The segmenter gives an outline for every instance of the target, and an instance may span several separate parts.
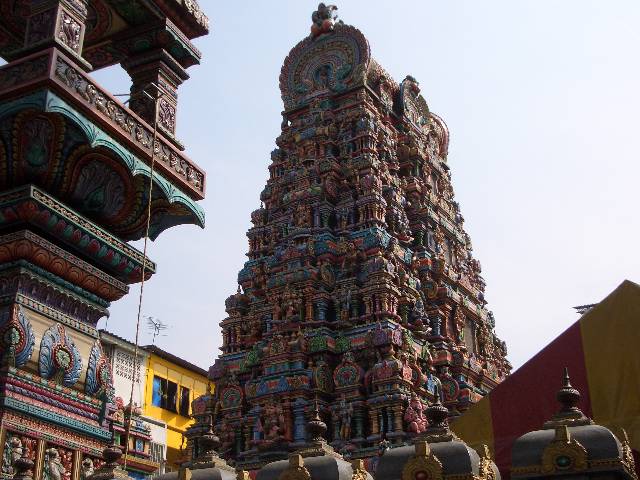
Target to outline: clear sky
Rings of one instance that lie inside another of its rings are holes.
[[[507,341],[510,360],[517,368],[578,318],[572,306],[600,301],[624,279],[640,280],[639,168],[640,48],[640,2],[573,0],[406,1],[344,0],[338,4],[340,19],[357,27],[368,37],[373,55],[398,82],[410,73],[418,80],[430,108],[446,120],[451,133],[449,160],[454,188],[487,283],[486,297],[496,317],[498,335]],[[236,291],[236,278],[248,247],[245,233],[267,177],[269,155],[280,127],[282,105],[278,85],[279,70],[288,51],[309,32],[310,16],[318,2],[303,0],[261,2],[200,0],[211,20],[211,35],[194,41],[203,54],[202,65],[189,69],[192,78],[180,88],[178,131],[190,157],[207,170],[206,230],[184,225],[167,231],[149,246],[149,256],[158,263],[158,272],[145,286],[143,312],[172,326],[156,344],[205,368],[213,363],[221,343],[219,323],[224,317],[224,299]],[[133,286],[128,297],[112,305],[108,329],[133,340],[139,287]],[[95,75],[104,85],[118,92],[128,91],[129,81],[118,66]],[[141,343],[150,343],[151,336],[142,325]]]

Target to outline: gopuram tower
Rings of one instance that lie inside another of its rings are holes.
[[[222,353],[209,373],[217,386],[212,408],[213,426],[222,443],[221,453],[245,468],[255,468],[308,442],[306,425],[316,402],[328,429],[327,438],[336,450],[359,458],[374,455],[383,443],[402,443],[423,432],[427,425],[424,408],[439,394],[452,416],[458,415],[503,380],[510,370],[504,343],[495,336],[493,315],[487,310],[479,262],[471,256],[471,240],[463,228],[463,218],[454,198],[447,158],[449,133],[442,119],[430,111],[417,82],[411,75],[398,84],[371,56],[368,41],[357,28],[336,21],[335,7],[320,4],[312,19],[311,35],[296,45],[285,60],[279,79],[284,108],[281,133],[272,152],[268,183],[260,195],[261,206],[251,214],[248,260],[238,276],[238,292],[226,301],[227,317],[221,323],[223,338]],[[196,425],[188,435],[194,441],[207,425]]]
[[[153,275],[156,265],[127,243],[147,236],[154,240],[162,231],[179,224],[203,225],[204,215],[197,201],[204,197],[204,172],[185,155],[184,148],[175,136],[178,86],[189,77],[185,69],[199,62],[200,54],[189,40],[208,33],[208,21],[195,0],[1,0],[0,5],[0,56],[9,63],[0,68],[0,438],[1,478],[12,477],[14,461],[25,455],[35,462],[34,480],[79,480],[101,464],[102,451],[112,440],[113,387],[110,363],[98,339],[97,321],[108,314],[109,304],[127,294],[129,286]],[[90,71],[120,63],[133,79],[128,107],[95,82]],[[149,466],[149,441],[134,441],[116,433],[116,438],[123,450],[129,442],[129,465]]]

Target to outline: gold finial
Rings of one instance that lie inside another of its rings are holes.
[[[304,466],[304,462],[303,457],[299,454],[291,454],[289,457],[289,464],[290,466],[295,468],[299,468]]]
[[[425,441],[420,441],[415,443],[415,456],[428,457],[431,453],[429,444]]]
[[[434,480],[443,480],[443,467],[441,462],[432,452],[429,445],[425,440],[415,442],[415,454],[405,465],[402,472],[401,480],[415,480],[416,476],[419,472],[424,472],[427,478]]]
[[[570,443],[571,439],[571,435],[566,425],[562,425],[555,428],[555,440],[567,443]]]
[[[491,459],[491,453],[489,448],[486,444],[482,444],[478,452],[480,457],[482,458]]]
[[[355,459],[351,461],[352,469],[352,480],[367,480],[368,476],[367,472],[365,468],[363,459]]]
[[[185,467],[181,467],[179,470],[178,475],[178,480],[191,480],[192,476],[192,473],[190,469]]]
[[[245,470],[237,470],[236,475],[236,479],[239,480],[251,480],[249,472]]]

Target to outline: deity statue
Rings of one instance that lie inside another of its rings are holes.
[[[353,407],[351,403],[347,403],[345,395],[343,393],[337,411],[333,412],[339,427],[337,432],[341,441],[348,441],[351,437],[351,427],[353,412]]]
[[[56,448],[50,448],[45,451],[46,457],[45,456],[44,476],[43,476],[45,480],[63,480],[65,477],[66,470],[62,462],[59,452]]]
[[[454,321],[456,332],[456,339],[458,344],[463,344],[465,335],[464,330],[466,323],[466,318],[460,307],[458,307],[454,315]]]
[[[270,400],[262,409],[262,413],[259,419],[258,429],[262,434],[265,441],[269,443],[276,442],[283,438],[285,431],[285,417],[280,403],[274,400]]]
[[[5,445],[4,451],[2,469],[2,473],[11,475],[14,473],[13,469],[13,465],[15,461],[21,457],[23,453],[23,448],[22,442],[19,437],[12,436]]]
[[[478,322],[477,334],[476,335],[478,346],[479,353],[483,356],[490,356],[493,352],[493,346],[490,337],[490,333],[485,323],[483,322]]]
[[[80,480],[87,480],[94,472],[94,464],[92,459],[88,457],[87,457],[82,461],[80,475]]]
[[[407,424],[407,431],[416,434],[422,433],[427,428],[427,420],[424,414],[425,408],[420,400],[414,392],[406,408],[405,412],[404,419]]]

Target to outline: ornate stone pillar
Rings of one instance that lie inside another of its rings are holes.
[[[403,430],[403,409],[402,405],[394,405],[396,406],[392,407],[394,420],[393,424],[394,426],[394,431],[397,432],[402,432]]]
[[[387,428],[387,432],[391,432],[395,430],[394,417],[394,411],[393,407],[389,406],[386,410],[387,421],[386,422]]]
[[[333,427],[333,437],[332,441],[335,442],[341,440],[340,431],[340,423],[339,419],[337,415],[334,415],[332,419]]]
[[[184,68],[164,50],[160,49],[152,52],[146,52],[140,55],[127,58],[122,65],[132,79],[131,94],[129,107],[151,125],[157,122],[158,129],[180,146],[175,138],[178,95],[178,87],[189,77]]]
[[[442,336],[441,320],[438,315],[430,317],[430,323],[432,330],[432,335],[437,336]]]
[[[292,441],[294,437],[294,419],[292,409],[292,405],[289,401],[284,405],[283,412],[285,416],[286,429],[286,433],[285,437],[286,437],[288,441]]]
[[[79,480],[80,476],[82,459],[82,452],[79,450],[74,450],[73,459],[73,461],[72,480]]]
[[[0,427],[0,459],[4,459],[4,450],[6,441],[7,433],[6,429],[3,425],[1,426]],[[0,466],[2,466],[2,460],[0,460]]]
[[[313,301],[309,298],[306,303],[305,314],[305,321],[313,321],[314,319],[314,314]],[[307,292],[308,295],[312,292]]]
[[[362,440],[364,437],[364,417],[363,419],[364,414],[362,406],[357,406],[354,408],[355,432],[355,436],[354,440]]]
[[[294,427],[293,436],[294,442],[305,442],[306,436],[306,431],[305,427],[306,423],[304,414],[304,410],[306,402],[298,397],[293,405]]]
[[[328,304],[326,299],[321,299],[317,301],[317,320],[320,321],[325,321],[328,308]]]
[[[35,462],[34,477],[33,475],[34,480],[41,480],[43,476],[44,459],[45,453],[46,442],[40,438],[37,442],[36,451]]]
[[[244,440],[243,431],[242,425],[238,425],[234,430],[235,446],[236,452],[240,452],[243,451],[244,444]]]
[[[31,14],[28,18],[24,44],[25,52],[40,50],[54,46],[62,49],[84,68],[89,71],[91,67],[81,56],[83,46],[87,13],[87,0],[46,0],[42,1],[30,0]]]
[[[374,436],[379,434],[378,411],[374,408],[375,409],[370,409],[369,413],[371,425],[371,435]]]

